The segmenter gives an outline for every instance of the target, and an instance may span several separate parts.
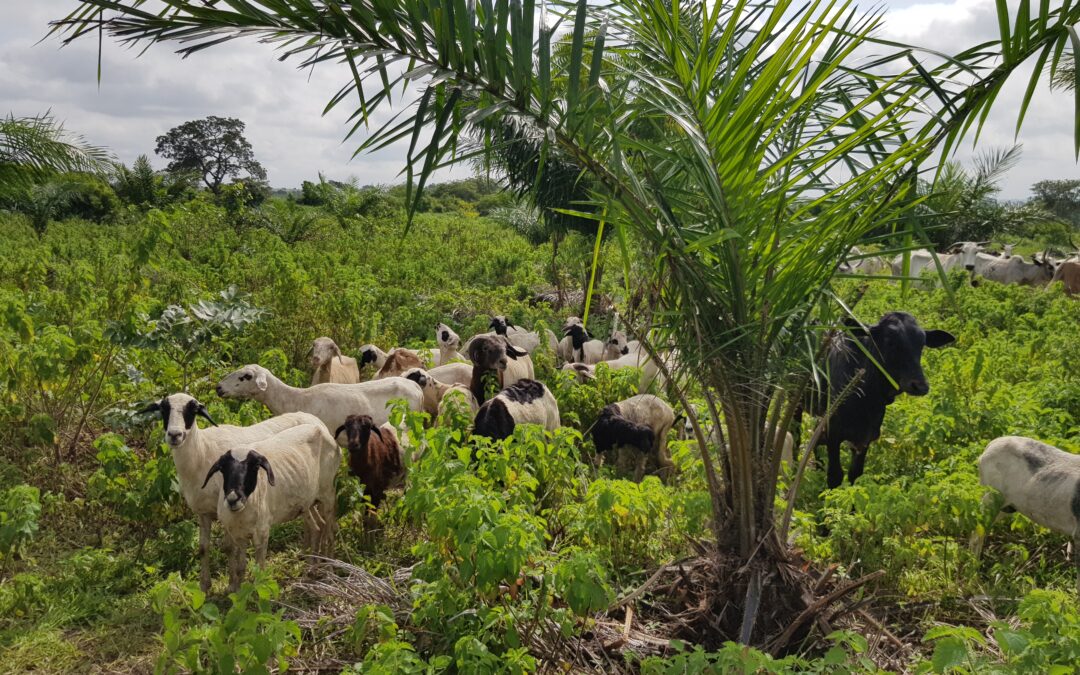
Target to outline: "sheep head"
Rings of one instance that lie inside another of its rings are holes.
[[[460,337],[447,325],[443,323],[439,323],[436,327],[436,342],[441,347],[447,347],[458,348],[460,345]]]
[[[343,432],[347,441],[345,445],[351,452],[365,451],[371,434],[376,434],[380,440],[384,440],[381,430],[375,425],[372,417],[368,415],[354,415],[347,416],[345,423],[338,427],[334,435],[336,440]]]
[[[265,391],[268,386],[269,371],[256,364],[249,364],[229,374],[219,382],[216,388],[217,394],[224,398],[252,398]]]
[[[190,395],[183,393],[176,393],[151,404],[140,410],[139,414],[159,413],[166,433],[166,440],[169,446],[174,449],[182,445],[191,433],[195,425],[195,416],[201,416],[214,426],[218,426],[208,412],[206,406]]]
[[[333,358],[342,356],[340,349],[332,339],[328,337],[319,337],[313,341],[312,347],[309,352],[310,358],[310,362],[312,369],[317,370],[329,364]]]
[[[213,474],[221,472],[223,495],[230,511],[239,512],[243,510],[249,497],[256,491],[258,480],[258,472],[260,468],[266,472],[269,485],[275,486],[274,474],[268,459],[254,450],[235,449],[223,453],[208,471],[202,487],[205,488]],[[243,460],[237,460],[234,455],[245,455]]]

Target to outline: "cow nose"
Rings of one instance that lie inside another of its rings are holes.
[[[914,381],[909,385],[909,393],[916,396],[922,396],[927,394],[930,388],[928,382],[924,380],[920,380]]]

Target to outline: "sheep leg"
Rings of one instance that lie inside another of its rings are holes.
[[[634,482],[640,483],[643,479],[648,455],[644,453],[639,453],[639,455],[634,476]]]
[[[262,568],[265,562],[268,547],[269,527],[257,530],[255,534],[255,538],[254,542],[256,561],[257,566]]]
[[[336,492],[332,491],[318,502],[319,515],[325,524],[320,544],[321,554],[325,557],[334,557],[336,534],[338,527],[336,515]]]
[[[322,528],[319,523],[319,515],[314,505],[305,510],[303,514],[305,529],[305,546],[308,550],[310,554],[314,555],[318,553],[322,537]]]
[[[829,440],[827,444],[828,463],[827,474],[827,488],[834,489],[839,488],[843,481],[843,469],[841,463],[840,450],[841,442],[837,441]]]
[[[849,481],[852,485],[863,474],[868,445],[860,447],[853,447],[852,458],[852,463],[849,470]]]
[[[228,592],[233,593],[238,590],[243,579],[247,561],[247,541],[234,541],[232,551],[229,560],[229,566],[230,580],[228,588]]]
[[[211,584],[210,549],[211,526],[213,521],[212,517],[208,515],[199,515],[199,547],[198,551],[201,559],[200,582],[200,589],[205,593],[209,591]],[[229,543],[229,538],[226,533],[225,541]]]
[[[1080,534],[1074,537],[1072,544],[1073,551],[1072,552],[1074,565],[1077,569],[1076,589],[1078,594],[1080,594]]]

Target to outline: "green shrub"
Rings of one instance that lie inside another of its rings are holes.
[[[283,670],[288,668],[288,658],[296,655],[301,641],[301,633],[296,623],[283,618],[283,610],[273,610],[272,603],[280,594],[279,586],[265,572],[259,571],[250,582],[244,583],[236,593],[230,594],[231,607],[223,613],[216,604],[208,603],[195,582],[182,583],[175,573],[151,591],[154,608],[162,614],[164,628],[162,639],[164,648],[157,661],[155,672],[170,673],[183,671],[228,673],[237,672],[269,672],[268,667],[272,664]]]
[[[37,533],[39,526],[38,520],[41,512],[40,491],[35,487],[27,485],[19,485],[0,492],[0,557],[6,570],[10,558],[19,554],[21,548]]]

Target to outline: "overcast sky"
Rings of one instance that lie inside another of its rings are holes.
[[[126,164],[145,152],[159,168],[164,162],[153,156],[154,138],[182,122],[211,115],[238,117],[247,124],[247,134],[274,187],[298,187],[302,180],[314,178],[319,171],[332,178],[356,177],[362,184],[399,182],[404,147],[351,158],[358,140],[344,141],[346,109],[321,116],[325,104],[349,75],[330,65],[312,71],[298,71],[292,63],[280,63],[268,46],[238,40],[181,60],[168,45],[156,45],[143,55],[106,42],[100,88],[96,82],[97,42],[91,38],[61,49],[56,38],[37,43],[47,33],[47,21],[64,16],[74,4],[69,0],[0,1],[0,114],[33,115],[47,110],[90,141],[108,147]],[[1041,91],[1035,97],[1018,141],[1023,144],[1023,160],[1002,183],[1002,198],[1028,198],[1030,184],[1043,179],[1080,178],[1072,147],[1073,105],[1070,93]],[[884,0],[889,10],[885,36],[952,53],[998,35],[993,0],[944,0],[940,2]],[[1000,95],[978,149],[1009,147],[1012,143],[1016,115],[1026,82],[1018,78]],[[970,143],[957,154],[962,160],[971,156]]]

